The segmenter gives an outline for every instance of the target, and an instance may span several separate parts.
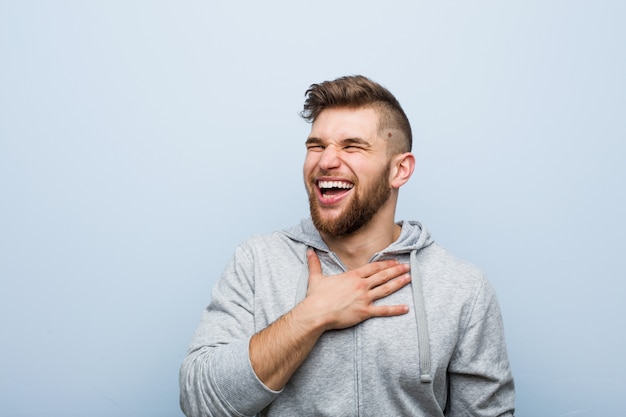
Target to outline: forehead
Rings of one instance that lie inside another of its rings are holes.
[[[378,137],[379,115],[373,108],[342,108],[329,108],[324,110],[318,115],[311,128],[310,138],[316,138],[324,140],[339,140],[347,138],[359,138],[374,142]]]

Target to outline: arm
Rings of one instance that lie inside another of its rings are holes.
[[[254,246],[246,242],[236,248],[234,256],[224,270],[222,275],[212,290],[211,301],[204,311],[180,369],[180,406],[187,417],[225,416],[239,416],[253,415],[266,404],[270,403],[278,393],[269,390],[257,380],[249,364],[248,351],[248,340],[255,330],[254,317]]]
[[[449,380],[450,392],[446,409],[446,416],[450,417],[469,416],[514,416],[514,384],[506,350],[504,332],[500,309],[494,291],[485,279],[479,290],[472,309],[468,316],[456,349],[449,366]]]
[[[266,328],[254,335],[253,279],[253,256],[239,248],[235,257],[214,289],[212,301],[204,314],[180,373],[181,407],[188,417],[197,417],[209,415],[238,416],[254,415],[274,400],[282,388],[309,353],[325,330],[349,327],[373,316],[388,316],[402,314],[409,309],[405,306],[374,306],[372,302],[395,291],[409,282],[408,265],[400,265],[393,261],[385,261],[369,264],[359,269],[335,276],[323,277],[319,260],[313,251],[307,252],[307,261],[309,265],[309,286],[307,296],[302,302]]]
[[[334,329],[341,329],[353,326],[371,317],[392,316],[408,313],[408,305],[376,306],[372,302],[394,292],[409,283],[410,278],[407,274],[409,266],[392,261],[384,261],[368,264],[360,268],[338,275],[325,277],[322,273],[319,259],[313,250],[307,250],[307,259],[310,273],[307,297],[292,310],[262,331],[252,336],[250,343],[250,360],[255,373],[264,384],[274,390],[282,389],[292,375],[306,358],[324,331]]]

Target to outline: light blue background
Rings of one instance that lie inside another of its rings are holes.
[[[123,416],[142,417],[179,416],[177,371],[211,289],[238,242],[250,235],[290,226],[309,213],[300,175],[308,126],[297,116],[308,84],[360,72],[386,85],[400,99],[414,126],[418,164],[415,176],[402,191],[398,217],[423,221],[442,245],[485,270],[499,294],[518,391],[518,417],[623,416],[626,405],[625,281],[626,35],[626,3],[619,1],[316,1],[229,2],[225,1],[0,1],[0,416]]]

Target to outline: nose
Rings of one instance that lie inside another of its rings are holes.
[[[340,165],[341,161],[339,156],[339,152],[336,147],[331,145],[326,147],[322,153],[319,162],[319,167],[324,170],[328,170],[336,168]]]

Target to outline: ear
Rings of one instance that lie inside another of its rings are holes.
[[[391,161],[392,165],[390,175],[390,185],[394,188],[399,188],[407,182],[413,174],[415,167],[415,158],[413,154],[409,152],[394,156]]]

